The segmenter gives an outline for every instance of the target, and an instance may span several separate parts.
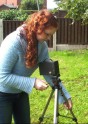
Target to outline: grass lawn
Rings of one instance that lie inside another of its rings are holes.
[[[73,104],[73,111],[75,115],[77,118],[79,124],[88,124],[88,50],[76,50],[72,51],[57,51],[49,52],[50,56],[51,59],[55,61],[56,60],[60,61],[59,62],[60,73],[61,75],[60,77],[65,87],[69,92],[72,98]],[[49,87],[47,90],[43,91],[38,91],[34,89],[30,95],[31,113],[31,120],[32,124],[38,124],[39,120],[40,115],[41,117],[42,111],[43,111],[46,104],[48,98],[51,92],[51,88]],[[45,124],[53,124],[54,106],[54,94],[51,100],[47,110],[45,114],[45,117],[42,123]],[[68,118],[64,118],[60,116],[59,118],[59,122],[62,124],[67,124],[72,123],[70,124],[75,124],[75,122]],[[59,109],[60,114],[67,116],[71,116],[70,112],[65,109],[64,108],[62,104],[61,106],[60,104]],[[39,75],[39,71],[37,69],[36,72],[31,76],[33,77],[37,77],[42,79],[43,77]]]

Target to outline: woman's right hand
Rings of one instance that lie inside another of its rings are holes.
[[[72,101],[70,97],[67,101],[67,102],[64,103],[64,107],[69,110],[73,109],[72,108]]]
[[[34,86],[35,89],[38,90],[42,90],[40,91],[47,89],[48,87],[48,86],[45,81],[40,79],[36,79]]]

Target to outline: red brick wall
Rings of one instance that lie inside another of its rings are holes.
[[[0,0],[0,5],[4,4],[8,4],[12,5],[17,6],[20,4],[21,0]]]

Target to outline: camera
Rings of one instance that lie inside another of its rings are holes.
[[[40,75],[51,75],[59,77],[60,75],[59,66],[58,61],[52,61],[51,59],[47,59],[49,60],[46,60],[42,62],[39,63],[39,69]]]

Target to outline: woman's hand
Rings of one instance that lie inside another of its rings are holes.
[[[48,86],[45,82],[45,81],[40,79],[36,79],[34,86],[35,89],[38,90],[42,90],[40,91],[47,89],[48,87]]]
[[[70,99],[68,99],[67,102],[64,103],[64,107],[69,110],[72,109],[72,100]]]

